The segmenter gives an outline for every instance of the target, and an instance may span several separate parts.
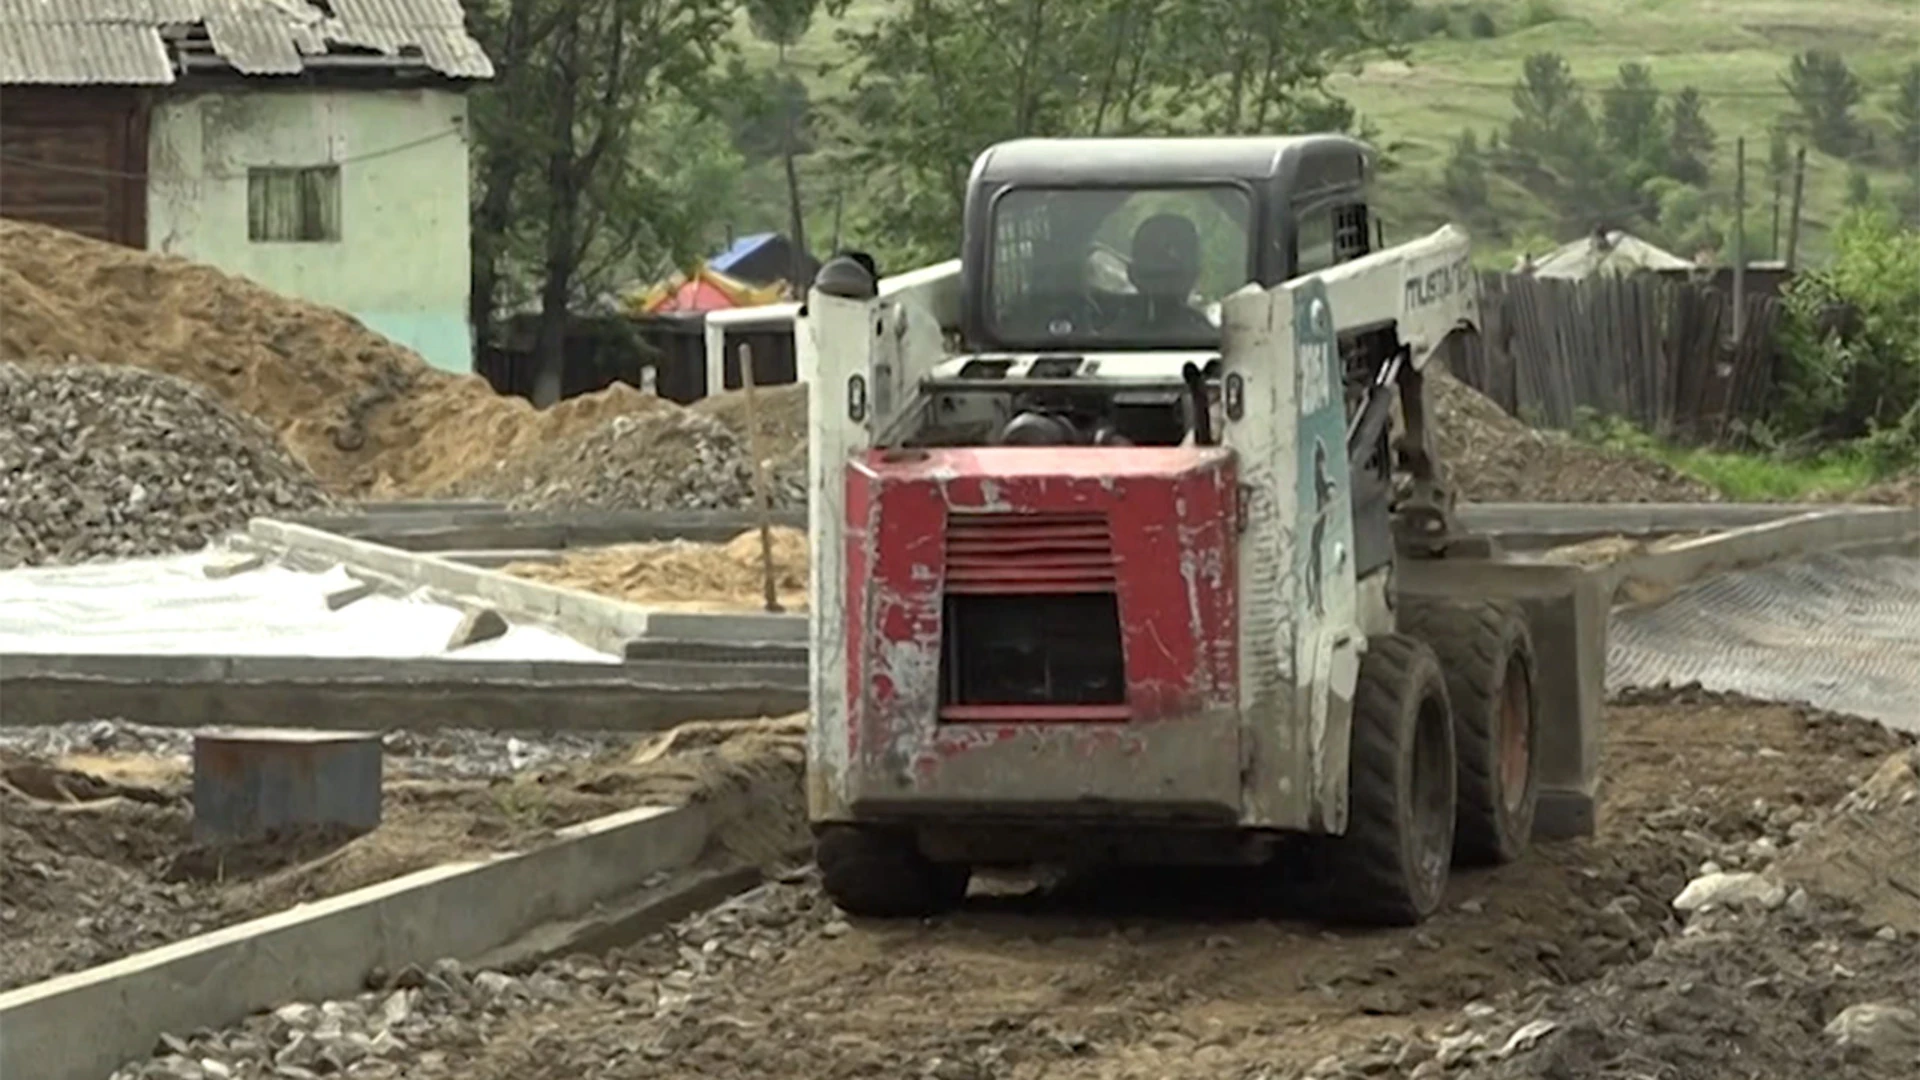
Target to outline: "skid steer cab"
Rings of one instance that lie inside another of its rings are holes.
[[[1342,136],[1292,138],[1018,141],[988,149],[972,169],[955,296],[918,288],[884,291],[852,260],[829,264],[795,328],[811,395],[812,676],[808,798],[826,890],[850,914],[927,915],[962,901],[973,869],[1065,864],[1296,864],[1320,878],[1340,915],[1369,922],[1412,923],[1435,910],[1455,861],[1509,861],[1525,846],[1533,817],[1536,695],[1529,627],[1513,605],[1398,599],[1394,571],[1403,560],[1461,558],[1465,549],[1434,454],[1422,370],[1453,336],[1475,331],[1476,298],[1466,235],[1451,227],[1383,251],[1367,207],[1368,148]]]

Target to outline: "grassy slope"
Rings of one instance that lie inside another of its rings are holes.
[[[1490,40],[1436,38],[1414,45],[1409,65],[1381,59],[1336,79],[1336,85],[1381,132],[1383,142],[1403,144],[1400,169],[1382,178],[1382,204],[1395,233],[1403,236],[1449,219],[1437,182],[1449,139],[1464,125],[1484,132],[1504,123],[1511,113],[1509,93],[1526,55],[1548,49],[1565,55],[1590,95],[1596,96],[1624,60],[1646,61],[1663,91],[1694,84],[1707,97],[1707,116],[1721,137],[1715,188],[1731,202],[1733,139],[1744,134],[1748,141],[1749,214],[1766,221],[1770,210],[1764,167],[1769,126],[1790,107],[1778,78],[1795,52],[1812,46],[1839,50],[1868,86],[1870,101],[1861,111],[1885,140],[1885,98],[1898,68],[1920,54],[1920,0],[1553,0],[1551,4],[1482,0],[1476,5],[1492,14],[1502,34]],[[845,88],[849,67],[834,38],[837,26],[871,25],[895,0],[854,0],[844,20],[819,19],[791,54],[820,98]],[[1841,211],[1849,168],[1841,161],[1810,151],[1802,251],[1818,258],[1826,227]],[[1515,188],[1495,195],[1514,216],[1513,236],[1551,229],[1538,204]],[[751,224],[774,226],[783,219],[784,194],[769,169],[751,185],[757,211]],[[831,221],[830,181],[817,169],[809,170],[810,226],[820,246]],[[773,48],[751,40],[743,25],[740,37],[752,58],[771,64]],[[1545,6],[1560,17],[1522,30],[1526,9]],[[1888,170],[1873,171],[1875,190],[1890,191],[1899,178]],[[1504,261],[1512,245],[1486,244],[1481,248],[1488,261]]]
[[[1625,61],[1646,62],[1663,92],[1693,84],[1707,99],[1707,118],[1721,137],[1714,188],[1732,204],[1734,138],[1747,137],[1749,212],[1767,221],[1771,198],[1764,172],[1769,127],[1791,107],[1778,80],[1794,52],[1813,46],[1838,50],[1868,86],[1870,99],[1861,116],[1885,129],[1884,99],[1900,66],[1920,54],[1920,4],[1913,0],[1831,0],[1827,4],[1789,0],[1556,0],[1551,6],[1561,18],[1520,30],[1527,4],[1498,1],[1480,4],[1493,15],[1502,35],[1490,40],[1435,39],[1415,45],[1410,66],[1390,61],[1370,62],[1359,75],[1338,77],[1336,85],[1381,131],[1384,140],[1408,143],[1399,157],[1406,167],[1382,181],[1389,218],[1425,228],[1449,216],[1437,185],[1449,138],[1468,125],[1485,134],[1511,117],[1510,91],[1526,55],[1550,50],[1564,55],[1592,99]],[[1816,151],[1809,151],[1803,249],[1818,256],[1826,227],[1843,207],[1848,165]],[[1876,190],[1890,191],[1899,178],[1889,171],[1871,171]],[[1533,201],[1508,191],[1519,212],[1539,221]]]

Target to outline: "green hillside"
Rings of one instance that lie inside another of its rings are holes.
[[[1874,135],[1879,147],[1850,162],[1810,149],[1801,253],[1816,260],[1824,253],[1826,228],[1842,213],[1855,170],[1863,171],[1877,196],[1891,197],[1912,183],[1895,168],[1887,103],[1901,68],[1920,58],[1920,0],[1477,0],[1465,3],[1425,4],[1408,25],[1405,60],[1377,55],[1334,77],[1331,88],[1354,105],[1378,142],[1389,148],[1394,167],[1382,179],[1382,206],[1392,234],[1403,235],[1463,216],[1446,198],[1442,178],[1450,143],[1464,127],[1483,137],[1504,127],[1513,116],[1512,92],[1528,55],[1549,51],[1564,56],[1596,116],[1601,94],[1624,62],[1646,63],[1663,95],[1687,86],[1697,89],[1717,142],[1704,199],[1709,214],[1731,219],[1734,139],[1747,138],[1749,237],[1758,239],[1753,258],[1769,257],[1771,194],[1766,168],[1769,132],[1795,109],[1780,80],[1796,52],[1814,47],[1839,53],[1864,85],[1867,98],[1854,112]],[[1483,261],[1497,263],[1570,237],[1580,229],[1511,177],[1488,177],[1490,207],[1471,222]],[[818,105],[846,91],[853,68],[837,32],[871,26],[902,0],[854,0],[842,19],[818,18],[788,55]],[[829,241],[837,196],[853,230],[863,193],[822,153],[802,161],[810,232],[815,248]],[[776,162],[752,170],[740,228],[781,227],[786,201]],[[775,50],[752,37],[743,22],[738,36],[751,64],[772,66]],[[829,120],[815,145],[831,152],[836,137]]]

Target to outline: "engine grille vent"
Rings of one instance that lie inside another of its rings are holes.
[[[1104,515],[1047,513],[975,514],[950,514],[945,537],[945,591],[950,594],[1019,595],[1110,593],[1116,590],[1116,574],[1109,523]]]

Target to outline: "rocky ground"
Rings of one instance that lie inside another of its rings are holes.
[[[238,845],[198,845],[192,841],[191,777],[184,734],[105,720],[40,728],[0,728],[0,919],[10,946],[0,953],[0,990],[86,967],[229,924],[455,859],[537,845],[557,828],[638,806],[749,792],[734,846],[768,860],[798,845],[799,729],[792,721],[686,726],[660,737],[450,731],[388,734],[383,825],[364,837],[317,829]]]
[[[331,502],[325,492],[282,448],[272,434],[248,416],[230,411],[197,385],[173,377],[132,368],[84,364],[30,365],[0,363],[0,567],[132,557],[200,548],[253,517],[311,511]]]
[[[1920,905],[1872,875],[1866,884],[1818,868],[1853,865],[1867,839],[1914,830],[1920,787],[1903,741],[1873,725],[1777,706],[1671,696],[1611,709],[1600,833],[1592,841],[1544,845],[1515,867],[1460,876],[1446,912],[1417,931],[1340,930],[1245,899],[1244,880],[1192,873],[1070,884],[1050,894],[980,889],[962,914],[923,923],[872,924],[841,919],[805,874],[782,880],[622,951],[564,960],[513,975],[441,965],[397,974],[357,1001],[287,1006],[227,1031],[174,1038],[119,1078],[336,1075],[424,1080],[663,1077],[1206,1078],[1394,1077],[1719,1078],[1912,1077],[1916,1050],[1902,1044],[1920,974],[1910,962]],[[1888,906],[1863,918],[1862,895]]]

